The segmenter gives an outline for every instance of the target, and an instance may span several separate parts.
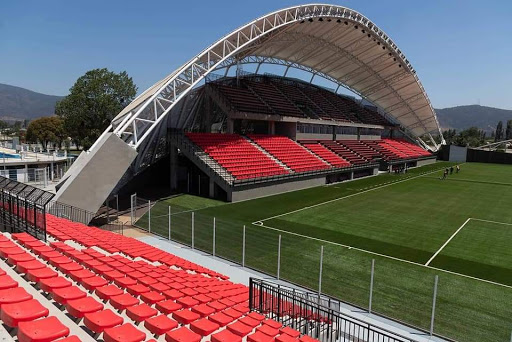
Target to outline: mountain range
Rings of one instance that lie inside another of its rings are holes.
[[[0,120],[11,121],[17,120],[32,119],[44,116],[53,115],[55,110],[55,104],[64,97],[58,96],[46,95],[18,87],[0,83]],[[455,129],[459,131],[468,127],[475,126],[488,132],[490,132],[494,130],[499,120],[503,121],[512,120],[512,110],[508,110],[490,107],[475,105],[466,105],[440,109],[435,109],[440,124],[443,129]]]
[[[53,115],[55,112],[55,104],[64,97],[59,96],[47,95],[28,90],[23,88],[0,83],[0,120],[10,121],[39,118],[39,117]]]

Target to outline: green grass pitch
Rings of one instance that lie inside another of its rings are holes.
[[[241,261],[242,226],[246,225],[246,264],[250,267],[276,275],[278,235],[282,236],[281,277],[316,290],[318,286],[319,250],[324,245],[322,292],[364,308],[368,307],[371,260],[375,258],[375,280],[372,309],[376,312],[425,329],[429,328],[434,275],[439,275],[438,300],[435,321],[435,333],[463,341],[508,341],[512,327],[512,212],[512,166],[470,163],[462,165],[460,174],[450,175],[447,180],[440,180],[441,168],[449,164],[439,163],[411,170],[405,175],[382,175],[355,181],[297,191],[233,204],[227,204],[186,195],[159,202],[152,209],[151,229],[154,233],[168,236],[168,205],[172,206],[172,239],[191,245],[191,215],[194,210],[194,246],[211,253],[213,217],[216,219],[216,254],[237,262]],[[143,228],[148,226],[147,215],[136,223]]]

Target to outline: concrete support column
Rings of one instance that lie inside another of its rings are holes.
[[[354,178],[354,173],[352,170],[350,173],[350,180],[353,180]]]
[[[178,153],[177,148],[173,145],[171,143],[170,152],[170,183],[171,191],[177,189],[177,182],[178,162]]]
[[[210,177],[209,180],[209,196],[210,198],[214,198],[215,194],[214,192],[215,186],[215,184],[212,177]]]
[[[361,136],[360,131],[361,133],[361,128],[359,127],[357,127],[357,140],[361,140]]]
[[[228,118],[227,121],[227,133],[231,134],[234,133],[234,120],[230,118]]]
[[[50,164],[50,180],[53,181],[54,179],[54,165],[52,161]]]
[[[275,121],[269,121],[268,124],[269,134],[274,135],[275,133]]]
[[[24,175],[25,182],[28,182],[28,164],[25,164],[25,177]]]

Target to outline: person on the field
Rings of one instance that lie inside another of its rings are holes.
[[[456,173],[459,173],[460,171],[460,166],[458,165],[456,165]]]
[[[443,177],[441,178],[442,180],[446,179],[448,173],[448,169],[445,169],[443,173]]]
[[[454,168],[452,165],[450,168],[450,175],[453,174]]]

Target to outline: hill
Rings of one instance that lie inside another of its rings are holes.
[[[475,105],[467,105],[441,109],[435,109],[441,126],[444,129],[455,129],[458,131],[474,126],[489,132],[494,131],[499,120],[503,121],[512,120],[512,110],[508,110],[490,107]]]
[[[55,103],[63,98],[60,96],[47,95],[35,92],[19,87],[4,84],[0,84],[0,119],[8,121],[39,118],[38,117],[53,115],[55,110]]]

